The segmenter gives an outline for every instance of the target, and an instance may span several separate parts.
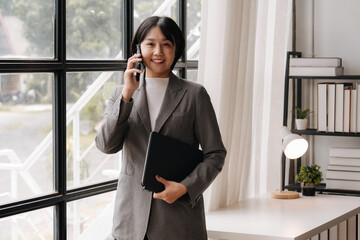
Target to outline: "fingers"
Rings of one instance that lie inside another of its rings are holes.
[[[135,68],[131,68],[133,69],[129,69],[125,71],[129,74],[140,73],[140,74],[144,71]]]
[[[165,190],[161,192],[157,193],[155,193],[153,194],[153,198],[157,199],[161,199],[169,203],[166,198],[166,195],[167,191],[166,193],[167,183],[168,181],[161,177],[157,175],[155,177],[157,181],[163,184],[164,184],[165,188]]]
[[[129,58],[127,63],[127,67],[124,73],[125,86],[134,90],[135,89],[139,86],[139,82],[138,81],[134,81],[136,80],[135,75],[135,73],[137,73],[141,74],[143,71],[136,68],[135,67],[135,63],[138,63],[142,61],[141,54],[135,54]]]
[[[161,183],[165,185],[166,186],[168,182],[168,181],[161,177],[157,175],[156,176],[156,180]]]
[[[158,192],[160,193],[154,193],[153,196],[154,199],[163,199],[164,198],[163,194],[164,196],[163,192]]]
[[[187,189],[183,184],[172,181],[169,181],[157,175],[156,176],[156,180],[165,185],[165,190],[161,192],[153,194],[153,198],[163,200],[168,203],[171,204],[176,201],[176,200],[187,192]]]
[[[166,190],[163,191],[158,193],[154,193],[153,196],[154,199],[159,199],[164,201],[170,204],[172,204],[177,198],[174,197],[170,195],[170,197],[168,191]]]
[[[131,70],[135,68],[134,67],[135,63],[140,62],[142,61],[141,54],[135,54],[129,58],[128,61],[127,66],[127,70]],[[140,69],[140,73],[142,72]]]

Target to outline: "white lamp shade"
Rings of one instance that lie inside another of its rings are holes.
[[[280,133],[283,139],[283,142],[282,146],[285,156],[290,159],[296,159],[304,155],[308,148],[308,143],[304,138],[299,135],[295,134],[292,134],[288,128],[287,127],[283,127],[280,131]]]

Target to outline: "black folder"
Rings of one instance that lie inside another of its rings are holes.
[[[164,185],[156,180],[155,176],[157,175],[167,180],[180,182],[193,171],[196,166],[203,160],[203,155],[202,151],[188,144],[167,136],[165,136],[156,132],[151,132],[149,138],[148,146],[145,161],[141,184],[146,189],[153,192],[160,192],[164,190]]]

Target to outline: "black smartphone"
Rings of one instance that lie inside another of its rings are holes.
[[[143,70],[144,68],[144,66],[142,62],[137,62],[134,64],[134,68],[136,68],[140,70]],[[141,51],[140,44],[137,44],[136,46],[137,52],[136,50],[136,54],[141,54]],[[140,73],[136,73],[136,80],[139,81],[140,77]]]

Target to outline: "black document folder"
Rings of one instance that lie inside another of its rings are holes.
[[[203,154],[201,150],[178,140],[155,132],[151,132],[148,145],[141,185],[146,189],[153,192],[160,192],[164,190],[164,185],[156,180],[155,176],[157,175],[167,180],[180,182],[193,171],[196,166],[203,160]]]

